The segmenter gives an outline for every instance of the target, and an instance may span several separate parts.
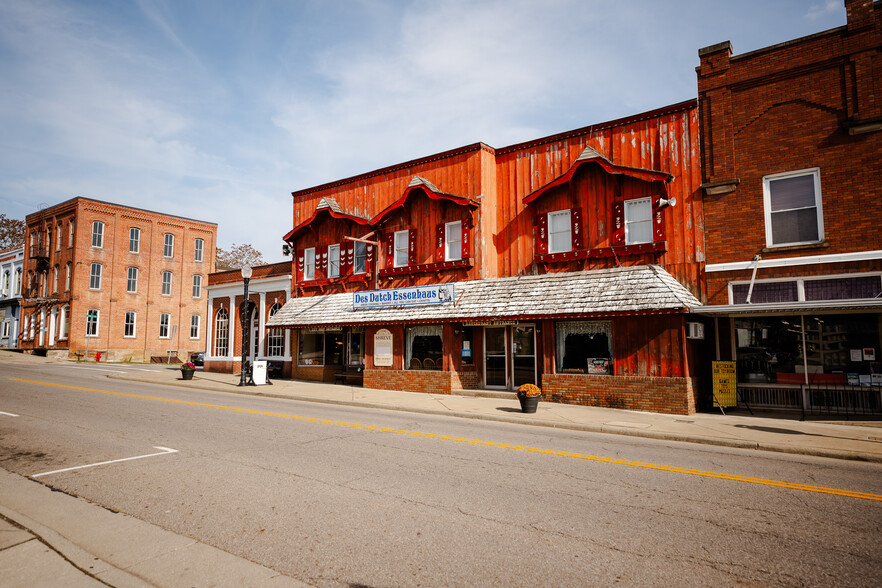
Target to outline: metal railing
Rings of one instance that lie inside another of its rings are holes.
[[[739,405],[755,408],[801,411],[804,416],[834,416],[848,418],[860,416],[882,416],[882,386],[853,386],[837,384],[814,384],[806,385],[758,384],[738,385],[738,397]]]

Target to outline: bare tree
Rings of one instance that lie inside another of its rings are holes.
[[[26,228],[26,223],[20,220],[8,218],[5,214],[0,213],[0,249],[4,249],[19,246],[23,244],[25,240]]]
[[[216,261],[217,269],[221,271],[228,269],[237,269],[247,265],[253,266],[262,265],[266,263],[263,259],[261,252],[255,249],[249,244],[236,245],[234,242],[228,250],[221,248],[217,249]]]

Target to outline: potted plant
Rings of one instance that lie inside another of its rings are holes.
[[[195,372],[195,366],[191,361],[186,363],[182,364],[181,368],[182,379],[187,380],[192,380],[193,376]]]
[[[538,403],[541,397],[541,389],[533,384],[523,384],[517,389],[517,394],[521,407],[522,412],[527,413],[534,413],[537,411]]]

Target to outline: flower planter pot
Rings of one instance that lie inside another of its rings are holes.
[[[541,397],[540,395],[534,396],[519,396],[518,397],[521,407],[522,412],[527,413],[534,413],[537,411],[538,403]]]
[[[191,369],[186,370],[182,369],[181,372],[182,375],[182,379],[187,380],[192,380],[195,372],[195,370]]]

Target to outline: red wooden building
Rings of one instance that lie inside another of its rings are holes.
[[[736,361],[739,395],[749,403],[763,406],[814,410],[816,398],[845,410],[848,404],[859,410],[882,406],[882,338],[882,177],[879,173],[882,155],[882,3],[863,0],[845,0],[848,25],[737,56],[728,41],[699,50],[698,86],[701,120],[705,228],[707,236],[707,306],[699,311],[717,323],[716,357]],[[806,391],[823,384],[824,394]]]
[[[363,370],[364,387],[447,393],[460,389],[496,388],[509,391],[526,382],[539,384],[548,400],[678,413],[693,413],[701,347],[687,337],[687,314],[703,298],[704,232],[698,156],[698,112],[693,101],[500,149],[479,143],[293,193],[293,229],[284,237],[294,251],[292,297],[266,324],[294,330],[293,377],[329,381],[342,370]]]

